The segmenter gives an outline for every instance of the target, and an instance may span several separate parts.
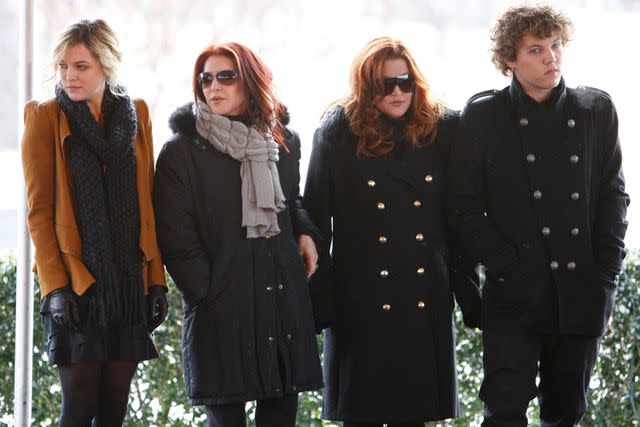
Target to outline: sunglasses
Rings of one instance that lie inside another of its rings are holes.
[[[226,86],[231,86],[239,79],[239,75],[235,71],[231,70],[223,70],[214,74],[209,72],[201,72],[198,76],[197,81],[201,88],[209,88],[213,83],[217,79],[220,84]]]
[[[415,87],[415,80],[407,74],[405,74],[395,77],[385,77],[383,80],[383,96],[390,95],[394,90],[397,85],[403,93],[407,93],[412,92]]]

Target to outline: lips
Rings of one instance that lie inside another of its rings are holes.
[[[557,69],[552,69],[548,70],[545,74],[550,75],[554,75],[560,71]]]
[[[226,98],[220,97],[214,97],[210,99],[212,100],[210,101],[216,102],[224,100]]]

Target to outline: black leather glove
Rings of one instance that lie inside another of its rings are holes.
[[[72,291],[67,287],[54,290],[46,296],[49,311],[52,315],[53,320],[60,326],[69,328],[74,330],[78,330],[79,320],[80,322],[79,315],[78,306]]]
[[[166,293],[166,288],[161,285],[152,285],[148,287],[147,304],[147,320],[148,328],[151,333],[154,330],[163,322],[167,315],[168,309],[168,303],[165,295]]]

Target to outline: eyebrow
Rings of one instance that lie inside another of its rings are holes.
[[[530,45],[525,46],[526,49],[530,49],[536,47],[543,47],[543,45],[539,43],[535,43]],[[559,38],[554,39],[552,43],[553,44],[563,41],[561,37],[557,37]]]
[[[86,64],[90,64],[90,62],[86,60],[82,60],[78,61],[71,63],[75,65]],[[66,64],[67,63],[63,60],[60,60],[61,65],[62,63]]]

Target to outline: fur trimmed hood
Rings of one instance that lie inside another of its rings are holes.
[[[171,115],[169,119],[169,126],[174,134],[182,134],[192,136],[198,135],[195,123],[195,117],[192,110],[193,102],[190,102],[176,109]],[[283,125],[285,126],[289,125],[290,117],[288,109],[284,106],[285,114],[283,120]]]

